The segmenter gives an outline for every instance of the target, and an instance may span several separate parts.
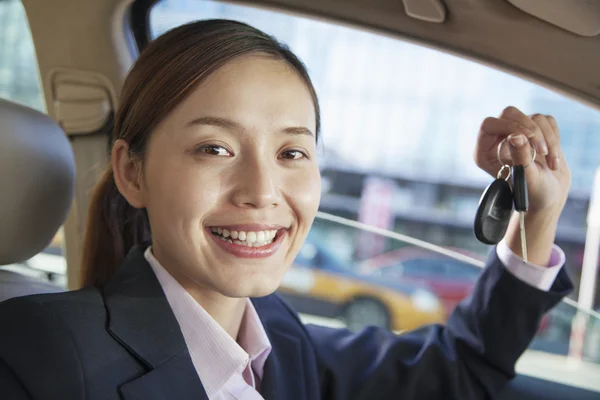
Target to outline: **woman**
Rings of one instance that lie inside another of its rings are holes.
[[[510,135],[510,155],[515,162],[526,164],[531,156],[527,138],[537,147],[540,156],[527,170],[531,206],[526,218],[531,266],[521,261],[518,226],[513,220],[505,239],[492,254],[472,297],[459,306],[445,327],[432,326],[400,336],[373,327],[355,335],[349,331],[302,325],[294,312],[274,293],[301,246],[317,213],[321,182],[315,153],[320,123],[317,96],[303,64],[286,48],[258,30],[238,22],[215,20],[192,23],[172,30],[154,41],[140,56],[124,84],[115,124],[111,166],[97,187],[91,206],[84,255],[86,289],[68,293],[20,298],[0,304],[0,392],[12,399],[445,399],[479,399],[493,395],[514,375],[514,363],[533,337],[540,318],[572,288],[562,268],[561,251],[553,246],[558,218],[566,200],[570,178],[567,165],[561,157],[558,128],[553,118],[539,115],[529,118],[514,108],[507,108],[500,118],[486,118],[479,135],[475,158],[480,167],[495,176],[499,168],[495,153],[498,141]]]

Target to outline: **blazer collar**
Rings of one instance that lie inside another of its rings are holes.
[[[159,283],[144,256],[145,247],[137,246],[130,251],[124,262],[115,275],[104,288],[104,295],[109,317],[108,330],[119,342],[135,354],[150,368],[155,368],[187,348],[177,321]]]
[[[177,321],[159,283],[144,256],[145,246],[138,246],[132,249],[114,277],[108,282],[103,291],[109,320],[107,330],[119,342],[146,365],[150,372],[121,386],[120,391],[125,399],[162,399],[166,398],[189,399],[208,399],[192,362]]]
[[[144,399],[153,400],[168,398],[204,400],[208,398],[194,367],[178,323],[155,275],[144,256],[145,246],[138,246],[132,249],[114,277],[108,282],[103,291],[109,320],[107,330],[119,342],[146,365],[150,372],[121,386],[120,391],[125,399]],[[272,351],[266,361],[261,386],[261,393],[266,400],[277,399],[296,400],[307,399],[303,357],[301,326],[280,303],[275,294],[262,298],[252,300],[272,345]]]
[[[299,321],[296,321],[282,305],[276,294],[261,298],[251,299],[266,330],[272,346],[272,350],[265,364],[261,386],[261,393],[265,400],[273,400],[277,399],[296,400],[308,399],[307,390],[307,385],[302,344],[304,335]]]

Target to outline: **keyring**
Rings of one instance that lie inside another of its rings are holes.
[[[504,164],[501,158],[501,151],[503,144],[507,141],[508,137],[506,137],[498,144],[497,153],[497,158],[499,162],[499,164],[503,166],[502,169],[507,164]],[[534,162],[537,155],[536,147],[532,145],[528,137],[527,139],[529,144],[533,149],[533,155],[532,159],[529,164],[528,164],[523,168],[527,168],[530,164]]]
[[[497,175],[497,179],[503,179],[506,181],[508,181],[510,179],[511,175],[511,168],[510,166],[505,164],[505,165],[502,166]],[[508,172],[507,176],[504,178],[502,178],[502,174],[506,169]]]

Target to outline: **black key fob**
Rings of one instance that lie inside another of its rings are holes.
[[[529,200],[528,199],[528,189],[527,182],[525,176],[525,167],[521,165],[516,165],[511,168],[511,172],[514,202],[515,210],[520,212],[523,211],[528,211]]]
[[[495,179],[486,189],[481,197],[475,218],[474,225],[475,234],[478,240],[486,244],[496,244],[500,242],[505,235],[509,224],[513,209],[513,195],[509,183],[503,179]]]

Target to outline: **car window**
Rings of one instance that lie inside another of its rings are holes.
[[[20,0],[2,0],[0,4],[0,98],[15,102],[45,113],[45,104],[39,76],[39,71],[32,37],[23,5]],[[10,267],[20,272],[38,277],[44,280],[49,280],[63,287],[66,285],[66,262],[62,253],[63,234],[61,229],[44,252],[21,264]]]
[[[150,13],[150,30],[153,38],[169,29],[196,19],[223,18],[246,22],[273,35],[291,47],[306,64],[320,98],[322,110],[322,138],[320,159],[323,181],[323,190],[319,215],[311,230],[344,270],[340,274],[339,283],[350,274],[362,275],[364,288],[376,299],[379,291],[393,290],[399,301],[409,299],[415,307],[386,327],[399,331],[415,328],[410,322],[417,319],[423,323],[443,322],[454,305],[469,294],[473,281],[491,248],[477,241],[473,233],[473,220],[482,191],[492,180],[474,164],[472,155],[480,124],[485,117],[498,115],[509,104],[530,113],[552,114],[559,123],[565,154],[572,172],[572,189],[560,222],[556,242],[565,252],[568,272],[577,283],[580,279],[586,235],[586,218],[595,171],[600,165],[600,112],[526,80],[456,56],[372,32],[275,11],[211,1],[160,0]],[[527,353],[530,371],[547,371],[551,354],[564,363],[572,338],[571,329],[577,310],[564,302],[543,321],[538,336]],[[346,311],[357,301],[336,291],[344,286],[317,272],[311,275],[310,283],[320,289],[319,305],[327,301]],[[581,357],[595,366],[600,363],[600,347],[591,343],[599,337],[598,324],[586,324],[585,343]],[[401,277],[411,271],[455,279],[454,286],[402,284]],[[374,273],[373,269],[382,266],[371,260],[388,253],[388,264],[402,264],[405,269],[398,279]],[[418,256],[410,247],[421,241],[437,246],[443,254],[454,254],[445,259],[435,252],[437,258]],[[582,367],[576,372],[555,373],[548,379],[573,381],[593,370]],[[310,307],[311,301],[298,302],[299,310],[307,321],[326,307]],[[340,313],[330,318],[337,323],[357,319]],[[361,307],[381,315],[382,302]],[[299,260],[309,262],[311,257],[301,254]],[[379,228],[377,234],[364,226]],[[418,295],[412,296],[410,289],[418,289]],[[600,297],[596,296],[595,307],[600,306]],[[600,383],[590,385],[600,392]],[[311,288],[305,288],[307,297],[311,296]],[[577,290],[569,298],[577,300]],[[402,261],[421,257],[421,261]]]
[[[45,109],[39,77],[39,71],[32,38],[24,8],[20,0],[5,0],[0,2],[0,98],[7,99],[41,111]]]

